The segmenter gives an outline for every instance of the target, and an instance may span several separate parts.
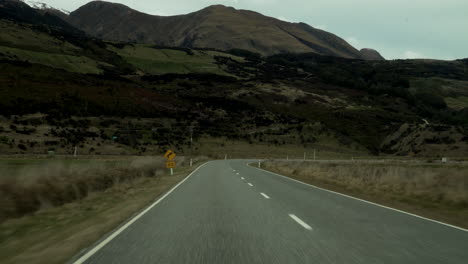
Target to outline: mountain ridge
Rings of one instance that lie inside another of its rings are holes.
[[[366,57],[340,37],[328,32],[314,28],[304,23],[294,23],[282,21],[275,18],[266,16],[254,11],[237,9],[221,5],[213,5],[188,14],[171,16],[162,16],[146,14],[121,4],[117,4],[104,1],[91,1],[69,14],[67,22],[95,37],[110,41],[117,41],[143,43],[165,46],[195,48],[215,48],[221,50],[229,50],[235,48],[249,50],[266,56],[281,53],[302,53],[313,52],[317,54],[357,59],[365,59]]]

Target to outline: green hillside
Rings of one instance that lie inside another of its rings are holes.
[[[263,154],[272,149],[281,152],[316,149],[348,155],[387,154],[428,156],[449,155],[460,157],[468,156],[467,60],[450,61],[416,60],[388,61],[374,61],[354,60],[311,54],[283,54],[267,57],[239,49],[223,52],[211,50],[159,47],[143,44],[108,42],[90,38],[63,27],[57,21],[53,26],[1,19],[0,46],[0,146],[0,153],[23,153],[33,151],[44,154],[48,149],[68,154],[71,147],[78,144],[90,153],[100,148],[107,154],[130,153],[154,153],[170,146],[180,152],[189,152],[187,139],[190,126],[196,132],[196,149],[206,151],[208,145],[213,149],[236,148],[231,142],[244,142],[247,146],[262,146]],[[24,117],[38,113],[43,117],[38,120]],[[246,147],[236,153],[252,151]]]
[[[222,75],[228,75],[216,62],[214,58],[216,56],[228,56],[233,59],[239,61],[243,61],[243,58],[214,51],[190,50],[191,49],[183,50],[157,48],[150,45],[134,44],[130,44],[117,47],[113,46],[109,46],[109,49],[121,56],[143,73],[150,74],[159,74],[176,73],[180,74],[193,73],[210,73]]]

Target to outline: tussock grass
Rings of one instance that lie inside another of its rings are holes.
[[[324,163],[306,162],[294,162],[268,161],[263,165],[266,169],[278,172],[308,182],[329,184],[372,195],[421,205],[425,207],[435,207],[440,206],[464,209],[468,208],[468,166],[448,164],[444,165],[428,164],[412,164],[401,162],[385,163],[379,164],[367,162],[352,162],[346,163],[328,162]]]
[[[111,187],[103,191],[90,192],[87,197],[55,207],[41,210],[23,217],[9,219],[0,223],[0,263],[4,264],[13,263],[46,264],[66,263],[74,256],[100,239],[147,206],[157,198],[183,179],[208,158],[204,157],[197,157],[194,161],[194,167],[188,167],[185,159],[181,158],[177,159],[178,165],[172,176],[166,170],[155,166],[153,161],[160,160],[151,158],[124,159],[120,157],[117,169],[123,167],[133,170],[143,171],[147,169],[156,170],[156,176],[147,175],[115,184]],[[88,168],[94,166],[87,164]]]
[[[112,162],[79,163],[71,164],[67,161],[41,164],[35,164],[29,168],[27,165],[20,170],[14,172],[18,175],[12,175],[0,178],[0,222],[10,218],[17,218],[37,211],[42,209],[60,206],[64,204],[85,198],[91,193],[104,191],[112,187],[126,182],[130,182],[136,179],[148,177],[159,177],[166,173],[165,166],[165,160],[161,158],[145,157],[140,157],[131,159]],[[187,166],[186,160],[182,157],[177,160],[179,167]],[[5,173],[0,171],[0,176]]]

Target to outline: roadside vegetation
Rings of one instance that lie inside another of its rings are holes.
[[[119,184],[133,181],[138,178],[157,178],[166,173],[164,158],[140,157],[126,159],[118,158],[81,160],[77,159],[53,160],[0,160],[0,205],[0,222],[13,218],[21,217],[47,208],[58,207],[71,202],[83,199],[93,192],[102,192]],[[177,162],[179,166],[184,167],[188,165],[184,158],[178,158]]]
[[[198,157],[191,168],[182,157],[177,160],[178,165],[172,177],[165,168],[163,159],[147,157],[110,158],[98,160],[66,160],[43,162],[34,159],[28,160],[1,160],[0,165],[0,212],[2,217],[0,221],[0,263],[64,263],[81,250],[89,246],[146,206],[181,180],[191,171],[207,159],[203,157]],[[8,166],[8,175],[3,173]]]
[[[271,160],[264,163],[263,168],[311,184],[321,187],[386,205],[463,227],[468,227],[468,165],[464,163],[429,163],[414,161],[378,161],[374,162],[360,161],[338,162],[319,162],[277,161]]]

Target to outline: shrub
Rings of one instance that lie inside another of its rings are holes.
[[[415,96],[419,102],[420,102],[435,109],[443,109],[447,108],[447,106],[443,98],[433,94],[427,93],[420,93]]]
[[[5,136],[0,136],[0,144],[8,144],[9,142],[9,138]]]
[[[18,144],[18,148],[21,150],[26,151],[27,149],[27,147],[23,144]]]

